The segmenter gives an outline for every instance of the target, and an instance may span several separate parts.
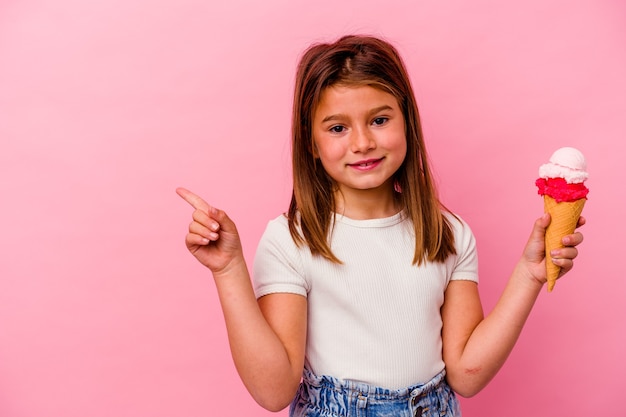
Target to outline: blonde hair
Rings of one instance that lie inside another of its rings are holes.
[[[297,245],[307,244],[313,254],[320,255],[334,263],[342,263],[331,251],[328,240],[335,208],[334,183],[322,166],[316,159],[313,152],[312,119],[324,89],[333,85],[368,85],[390,93],[396,98],[403,113],[406,126],[407,151],[404,162],[394,175],[394,183],[400,191],[393,194],[412,222],[415,236],[415,249],[413,263],[420,265],[424,260],[442,262],[451,254],[456,253],[454,246],[454,235],[449,222],[443,213],[445,209],[439,200],[428,162],[417,106],[407,72],[400,56],[394,46],[376,37],[351,35],[343,37],[334,43],[312,45],[302,56],[297,71],[293,105],[292,138],[293,193],[287,215],[290,233]]]

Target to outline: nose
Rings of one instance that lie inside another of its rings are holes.
[[[376,148],[376,143],[371,133],[365,127],[360,129],[354,129],[352,134],[351,141],[351,151],[355,153],[362,153],[367,152]]]

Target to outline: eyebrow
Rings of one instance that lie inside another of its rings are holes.
[[[372,115],[386,110],[393,110],[392,106],[387,105],[383,105],[372,109],[368,112],[368,115]],[[345,115],[341,114],[334,114],[332,115],[327,116],[322,120],[322,124],[326,122],[340,119],[345,118]]]

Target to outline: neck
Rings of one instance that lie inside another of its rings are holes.
[[[351,219],[362,220],[390,217],[398,213],[401,209],[398,204],[393,195],[393,189],[386,193],[374,192],[371,190],[352,190],[349,192],[338,190],[335,194],[336,207],[335,212]]]

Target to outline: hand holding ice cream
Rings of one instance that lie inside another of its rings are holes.
[[[544,210],[551,215],[551,222],[546,231],[545,244],[548,291],[552,291],[561,268],[553,263],[550,253],[553,249],[563,247],[562,240],[564,236],[574,232],[585,203],[589,189],[583,184],[588,178],[585,156],[578,150],[570,147],[563,147],[554,152],[547,164],[542,165],[539,169],[539,177],[535,182],[538,188],[538,193],[544,197]]]

